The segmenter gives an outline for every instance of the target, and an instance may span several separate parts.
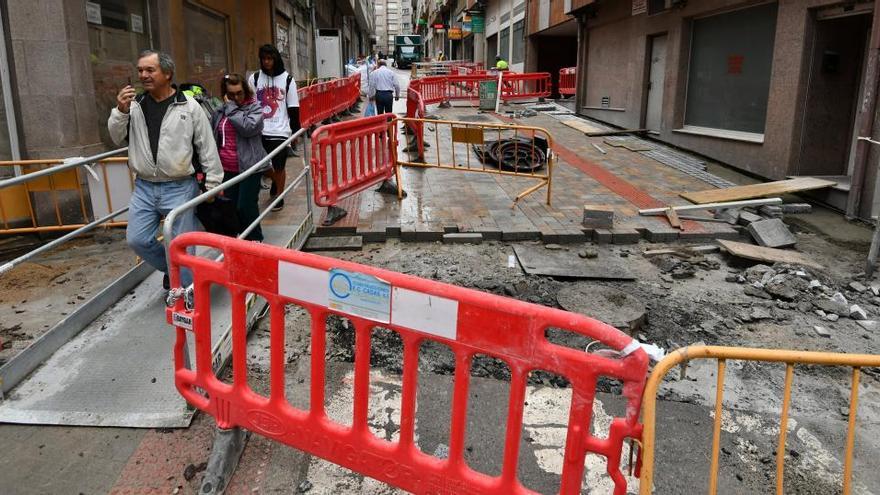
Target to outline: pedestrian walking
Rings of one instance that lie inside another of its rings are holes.
[[[264,126],[263,111],[245,77],[237,73],[225,75],[221,82],[221,88],[225,103],[214,115],[212,122],[212,128],[219,152],[219,156],[224,172],[224,183],[253,167],[268,154],[262,144],[262,133]],[[259,215],[258,199],[262,173],[271,169],[271,165],[266,163],[238,184],[224,190],[224,196],[235,204],[241,229],[246,229]],[[262,242],[263,236],[259,223],[245,239]]]
[[[221,183],[223,172],[208,118],[199,104],[172,87],[175,63],[168,53],[146,50],[137,59],[137,72],[145,93],[138,95],[134,87],[127,85],[117,93],[117,107],[113,108],[108,119],[108,131],[113,141],[118,145],[128,144],[128,163],[136,178],[129,206],[126,236],[129,246],[148,263],[165,274],[162,286],[169,288],[168,270],[165,251],[157,236],[160,220],[173,209],[196,197],[199,193],[193,161],[196,156],[205,175],[205,186],[209,191]],[[172,228],[173,236],[198,229],[194,211],[190,210],[180,214]],[[182,269],[181,281],[185,288],[192,282],[192,276],[188,269]]]
[[[263,112],[263,121],[262,142],[265,150],[268,154],[293,134],[300,130],[299,102],[296,84],[292,77],[285,69],[282,57],[276,47],[270,44],[265,44],[259,48],[260,70],[255,72],[250,83]],[[272,157],[272,170],[269,174],[272,181],[269,196],[273,199],[284,190],[286,182],[286,163],[287,153],[281,152]],[[273,211],[281,210],[285,204],[283,198],[273,209]]]
[[[399,100],[400,88],[396,76],[393,71],[387,68],[385,60],[380,59],[377,65],[377,69],[370,73],[369,78],[369,95],[375,101],[377,114],[390,113],[392,112],[393,101]]]

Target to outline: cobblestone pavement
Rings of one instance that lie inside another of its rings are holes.
[[[603,137],[588,137],[548,114],[514,120],[502,114],[480,113],[474,107],[459,105],[446,109],[429,107],[428,112],[442,119],[492,123],[504,122],[544,128],[552,135],[558,160],[553,174],[552,205],[546,205],[546,189],[540,189],[514,205],[514,197],[537,181],[524,178],[477,173],[455,173],[448,170],[405,168],[402,172],[402,183],[409,196],[402,200],[369,190],[340,203],[350,214],[329,228],[318,228],[321,235],[360,234],[368,242],[382,242],[388,237],[399,237],[405,241],[438,241],[447,232],[479,232],[488,240],[542,240],[547,243],[589,242],[626,244],[638,242],[642,238],[655,242],[739,237],[739,232],[727,224],[684,220],[684,230],[673,229],[664,217],[645,217],[638,214],[639,209],[689,204],[677,194],[687,191],[711,188],[710,184],[662,163],[646,154],[607,144]],[[436,161],[438,149],[442,163],[452,163],[453,145],[448,127],[428,124],[425,131],[430,148],[425,151],[426,162]],[[582,228],[583,205],[611,206],[614,210],[614,228],[607,230]],[[466,144],[455,143],[455,163],[463,165],[469,158],[472,168],[480,162]],[[404,157],[405,140],[401,139],[399,154]],[[602,154],[593,144],[599,145],[607,154]]]

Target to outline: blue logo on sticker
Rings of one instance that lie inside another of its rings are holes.
[[[337,272],[332,275],[329,281],[329,286],[330,290],[335,297],[342,299],[344,299],[350,296],[352,288],[352,281],[346,274]]]

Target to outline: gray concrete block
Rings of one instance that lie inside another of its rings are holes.
[[[540,232],[536,230],[532,231],[516,230],[501,230],[501,240],[506,241],[540,240]]]
[[[583,226],[589,228],[598,228],[609,229],[613,227],[614,211],[612,207],[600,205],[585,205],[583,215]]]
[[[776,218],[781,218],[783,214],[781,207],[774,205],[767,205],[759,207],[759,213],[767,217]]]
[[[483,237],[480,233],[448,233],[443,235],[442,240],[443,243],[454,244],[478,244],[482,243]]]
[[[746,226],[752,223],[763,220],[762,216],[746,211],[741,211],[739,216],[738,223],[742,225]]]
[[[491,241],[502,241],[502,231],[499,229],[492,229],[480,228],[476,230],[482,235],[484,240]]]
[[[373,231],[358,231],[357,233],[363,238],[363,242],[368,243],[385,242],[388,238],[386,230],[375,230]]]
[[[623,244],[633,244],[638,243],[641,237],[640,233],[634,229],[611,229],[612,237],[612,243],[620,245]]]
[[[438,242],[442,241],[444,234],[442,231],[426,231],[416,231],[416,241],[421,242]]]
[[[417,242],[417,232],[414,230],[400,229],[400,235],[399,235],[401,242]]]
[[[748,226],[748,230],[754,239],[760,246],[776,248],[791,246],[797,243],[797,239],[789,230],[785,224],[781,219],[775,218],[752,223]]]
[[[645,237],[650,242],[671,242],[676,241],[679,237],[680,231],[676,229],[668,227],[647,227]]]
[[[358,251],[362,249],[363,245],[363,238],[360,236],[336,236],[334,237],[310,237],[304,247],[304,251]]]
[[[593,232],[593,242],[600,244],[610,244],[613,238],[612,231],[607,229],[595,229]]]
[[[387,238],[397,238],[401,237],[401,228],[398,226],[387,226],[385,230]]]
[[[806,203],[791,203],[779,205],[783,214],[806,214],[811,213],[812,208],[810,204]]]

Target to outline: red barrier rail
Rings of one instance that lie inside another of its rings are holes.
[[[360,96],[360,74],[355,74],[345,78],[335,79],[318,83],[298,90],[300,105],[300,121],[302,127],[310,127],[334,116],[353,106]]]
[[[426,104],[440,103],[446,101],[476,100],[479,96],[479,84],[484,81],[492,81],[498,79],[497,73],[479,73],[466,75],[432,76],[415,79],[410,82],[410,87],[420,93]],[[550,73],[516,73],[505,71],[502,77],[501,100],[508,101],[523,99],[544,98],[551,96],[552,90],[551,77]]]
[[[190,404],[214,417],[221,428],[241,427],[415,494],[533,494],[517,478],[527,381],[532,370],[544,370],[569,380],[573,399],[569,408],[560,487],[561,494],[580,494],[586,454],[604,455],[616,495],[626,494],[626,480],[619,469],[625,439],[640,439],[642,427],[638,422],[648,363],[647,355],[630,337],[612,327],[582,315],[331,258],[195,231],[177,237],[170,246],[171,283],[178,286],[181,266],[191,268],[194,277],[194,310],[187,310],[182,299],[166,311],[168,321],[176,326],[174,358],[176,388]],[[507,411],[501,474],[494,477],[472,469],[464,457],[472,361],[478,354],[502,360],[509,368],[511,374],[508,401],[496,406]],[[419,353],[423,342],[440,342],[455,354],[455,365],[448,457],[440,458],[423,452],[415,442],[416,397],[419,380]],[[395,333],[403,344],[402,392],[399,435],[395,441],[377,437],[368,426],[372,337],[377,326]],[[327,320],[330,315],[344,316],[352,323],[355,343],[352,420],[350,427],[331,419],[325,407]],[[311,354],[308,409],[295,408],[288,400],[286,388],[285,316],[288,304],[299,305],[311,316]],[[269,394],[261,395],[249,386],[246,316],[246,299],[250,293],[265,298],[270,309]],[[232,384],[221,381],[212,370],[210,298],[214,284],[227,288],[232,298]],[[608,439],[597,438],[591,430],[596,384],[601,376],[621,381],[626,413],[612,420]],[[566,329],[618,351],[587,352],[550,343],[544,334],[551,328]],[[225,255],[220,262],[188,254],[187,249],[197,246],[214,247]],[[186,368],[184,353],[188,330],[195,334],[195,369]],[[369,311],[357,309],[369,298]]]
[[[576,67],[565,68],[559,70],[559,93],[562,95],[568,96],[576,94]]]
[[[334,206],[341,200],[389,178],[396,173],[395,161],[392,153],[396,148],[393,133],[389,133],[389,123],[393,115],[384,114],[371,117],[355,119],[319,127],[312,135],[312,153],[311,160],[315,203],[320,206]]]

